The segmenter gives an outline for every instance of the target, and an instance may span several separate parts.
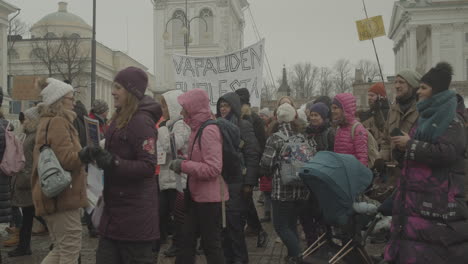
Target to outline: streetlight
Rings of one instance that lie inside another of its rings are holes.
[[[195,19],[200,19],[204,21],[205,25],[205,32],[204,37],[208,37],[209,34],[208,29],[208,24],[206,20],[201,16],[196,16],[190,19],[188,18],[187,11],[187,0],[185,0],[185,12],[183,17],[174,17],[170,19],[166,22],[165,31],[162,36],[164,40],[168,40],[170,36],[169,32],[167,30],[169,22],[176,19],[181,21],[183,26],[182,25],[181,33],[184,34],[184,40],[185,54],[188,55],[188,47],[189,45],[192,41],[193,40],[190,34],[191,30],[190,23]]]
[[[96,0],[93,0],[93,19],[92,40],[92,46],[91,65],[91,104],[95,101],[96,93]]]

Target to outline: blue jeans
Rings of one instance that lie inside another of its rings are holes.
[[[288,250],[288,256],[295,257],[301,255],[300,240],[297,231],[297,222],[300,208],[304,205],[304,201],[284,201],[272,200],[273,216],[273,222],[275,230],[278,235]]]

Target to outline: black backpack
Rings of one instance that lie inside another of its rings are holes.
[[[216,125],[219,127],[223,140],[223,160],[222,175],[224,179],[227,184],[238,183],[242,182],[242,168],[244,164],[241,151],[241,146],[240,131],[238,126],[227,120],[223,118],[219,118],[216,120],[209,120],[203,123],[199,129],[194,139],[192,147],[192,154],[195,143],[198,138],[198,143],[201,150],[201,136],[203,132],[204,128],[210,125]]]

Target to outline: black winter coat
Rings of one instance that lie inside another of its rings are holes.
[[[10,191],[11,189],[10,185],[11,177],[4,175],[0,170],[0,223],[9,223],[11,219],[11,195]],[[5,129],[8,125],[8,121],[2,118],[0,121],[0,162],[3,158],[5,147]]]
[[[217,117],[221,116],[220,111],[220,103],[225,100],[231,107],[231,112],[227,118],[229,120],[234,123],[238,124],[240,130],[241,140],[241,150],[243,157],[246,171],[243,176],[243,182],[240,184],[230,184],[228,185],[230,197],[228,204],[228,210],[235,208],[242,205],[242,185],[248,185],[255,186],[258,184],[260,149],[252,124],[249,121],[240,119],[241,113],[241,106],[239,97],[236,93],[232,92],[224,95],[217,101]]]

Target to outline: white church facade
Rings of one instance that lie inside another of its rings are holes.
[[[154,23],[154,70],[156,90],[159,94],[169,90],[175,89],[174,80],[172,54],[183,54],[187,51],[188,55],[199,56],[213,56],[223,54],[243,48],[245,21],[243,11],[248,5],[247,0],[206,0],[202,1],[196,0],[153,0],[154,8],[153,25]],[[188,26],[183,25],[186,17],[190,22]],[[187,33],[188,37],[186,42],[184,33]],[[185,43],[188,43],[186,50]]]
[[[395,72],[399,72],[401,69],[406,68],[414,69],[423,74],[440,61],[445,61],[451,63],[454,69],[453,81],[455,86],[459,82],[463,82],[468,80],[468,1],[432,0],[401,0],[395,2],[389,29],[388,37],[394,41],[395,65]]]

